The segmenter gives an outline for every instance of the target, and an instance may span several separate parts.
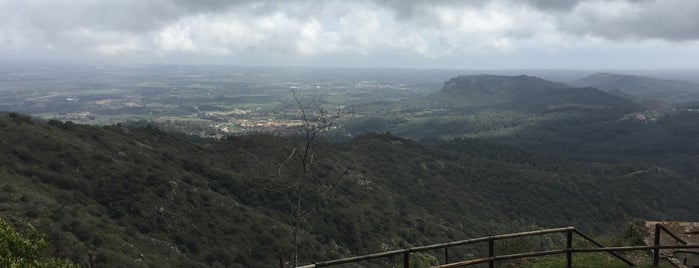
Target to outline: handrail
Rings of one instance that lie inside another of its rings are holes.
[[[389,257],[402,254],[409,252],[409,249],[401,249],[397,250],[384,252],[365,255],[346,258],[327,261],[322,262],[318,262],[313,264],[302,266],[296,268],[310,268],[326,266],[343,264],[347,263],[367,260],[384,257]]]
[[[570,250],[573,252],[578,252],[582,253],[589,252],[593,252],[616,251],[631,251],[644,250],[667,249],[699,249],[699,245],[670,245],[664,246],[627,246],[617,247],[595,248],[580,248]]]
[[[660,245],[661,235],[661,231],[663,231],[670,236],[684,245],[687,245],[688,243],[679,237],[677,236],[664,226],[660,223],[656,223],[655,225],[654,242],[653,242],[656,247]],[[660,258],[660,248],[656,248],[654,249],[653,250],[653,264],[654,266],[658,266]]]
[[[411,252],[431,250],[443,248],[448,247],[458,246],[481,242],[486,242],[490,240],[498,240],[515,238],[547,234],[564,232],[569,231],[574,231],[576,227],[564,227],[560,228],[557,228],[541,230],[515,233],[499,235],[494,235],[490,236],[464,240],[445,243],[436,244],[427,246],[423,246],[410,248]]]
[[[618,251],[656,250],[657,249],[699,249],[699,245],[675,245],[671,246],[637,246],[615,247],[593,248],[588,248],[566,249],[541,251],[497,256],[453,263],[435,266],[431,268],[451,268],[462,267],[470,265],[502,260],[523,258],[528,257],[533,257],[549,255],[563,254],[568,252],[575,253],[607,252]]]
[[[566,249],[560,249],[558,250],[552,250],[533,252],[504,255],[485,258],[471,260],[453,263],[435,266],[432,266],[432,268],[450,268],[461,267],[470,265],[490,262],[509,259],[514,259],[539,256],[552,255],[567,253],[569,251]]]
[[[564,232],[574,231],[576,227],[566,227],[549,229],[523,232],[490,236],[477,238],[430,245],[407,248],[385,252],[377,253],[340,259],[318,262],[296,268],[312,268],[336,265],[385,257],[389,257],[403,254],[407,254],[411,252],[418,252],[437,249],[447,248],[457,246],[465,245],[493,240],[498,240],[515,238]]]
[[[448,268],[459,267],[488,262],[490,267],[494,267],[495,261],[549,255],[562,254],[566,254],[566,258],[567,268],[572,266],[572,253],[599,252],[607,252],[613,256],[621,260],[630,266],[636,265],[624,257],[615,252],[618,251],[653,250],[653,265],[658,266],[660,249],[699,249],[699,245],[690,245],[685,241],[660,224],[655,224],[655,237],[653,246],[637,246],[605,247],[590,237],[579,231],[574,227],[566,227],[541,230],[489,236],[437,244],[400,249],[391,251],[313,263],[308,265],[296,267],[299,268],[314,268],[368,260],[384,257],[390,257],[399,255],[403,255],[403,259],[404,267],[408,267],[410,261],[409,254],[413,252],[418,252],[430,250],[441,249],[445,249],[445,261],[448,262],[448,248],[482,242],[488,242],[489,254],[487,258],[483,258],[433,266],[435,268]],[[565,232],[567,234],[566,241],[566,249],[560,249],[495,256],[494,249],[494,241],[498,240]],[[599,248],[572,248],[572,238],[573,234],[576,234],[598,247]],[[664,231],[673,238],[683,244],[681,245],[664,246],[660,245],[660,231]]]

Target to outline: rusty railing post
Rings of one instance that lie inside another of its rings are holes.
[[[449,256],[448,247],[445,247],[444,250],[445,264],[449,263]]]
[[[495,240],[491,238],[492,239],[488,240],[488,250],[489,254],[488,256],[489,258],[493,258],[495,256],[494,243]],[[495,266],[495,262],[496,261],[492,260],[488,262],[489,268],[494,268]]]
[[[566,233],[567,238],[566,241],[566,250],[567,248],[566,255],[566,267],[568,268],[572,268],[572,261],[573,263],[572,256],[572,246],[573,234],[573,230],[568,230]]]
[[[410,263],[409,254],[411,252],[407,251],[405,252],[404,252],[403,256],[404,268],[409,268],[409,261]]]
[[[656,223],[655,228],[654,241],[653,258],[653,264],[654,268],[659,266],[660,248],[659,250],[660,241],[660,237],[661,225]]]
[[[89,267],[92,268],[96,268],[95,259],[95,253],[91,252],[89,254]]]

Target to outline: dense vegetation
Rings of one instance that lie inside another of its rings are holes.
[[[280,257],[289,267],[298,233],[300,263],[343,257],[494,234],[550,227],[575,226],[588,233],[603,234],[621,230],[629,220],[662,220],[698,221],[699,163],[699,113],[692,107],[647,111],[638,102],[593,88],[575,88],[533,77],[480,75],[457,77],[446,82],[441,90],[427,96],[392,102],[380,101],[362,106],[358,116],[330,134],[341,141],[316,140],[310,145],[305,138],[258,135],[211,139],[164,132],[179,129],[176,124],[165,128],[147,121],[99,127],[52,120],[46,121],[15,113],[0,113],[0,216],[17,227],[30,222],[52,242],[42,255],[63,257],[85,265],[92,254],[99,267],[277,267]],[[504,252],[558,246],[554,238],[533,243],[501,245]],[[483,250],[472,248],[450,252],[454,259],[477,256]],[[437,255],[416,255],[413,263],[433,264]],[[555,266],[559,259],[548,260]]]
[[[0,267],[23,268],[71,268],[77,266],[69,262],[55,258],[47,261],[40,260],[39,256],[44,249],[48,246],[45,236],[34,229],[30,224],[25,232],[18,232],[0,217]]]
[[[99,267],[197,266],[270,267],[278,264],[279,255],[289,261],[291,230],[286,194],[275,189],[287,182],[276,174],[297,140],[271,136],[247,136],[218,140],[204,140],[172,136],[150,127],[132,128],[121,126],[95,127],[55,121],[45,122],[17,114],[3,114],[0,118],[0,207],[3,217],[14,223],[30,223],[46,234],[51,242],[48,251],[85,264],[89,253],[95,253]],[[512,231],[573,225],[587,231],[601,233],[635,219],[698,220],[696,170],[641,157],[633,161],[599,162],[571,160],[520,148],[522,141],[507,145],[497,141],[469,139],[435,140],[428,144],[384,134],[369,134],[341,143],[319,143],[315,149],[318,168],[314,175],[317,180],[329,179],[351,165],[350,174],[326,195],[314,195],[323,191],[309,191],[311,200],[317,200],[317,210],[302,226],[301,263]],[[691,140],[696,133],[682,126],[693,116],[678,114],[659,121],[658,127]]]

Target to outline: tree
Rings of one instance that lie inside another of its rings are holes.
[[[39,255],[48,245],[44,234],[39,233],[30,224],[28,229],[23,233],[19,233],[9,224],[0,218],[0,267],[29,267],[52,268],[71,268],[80,266],[64,260],[54,259],[45,262],[39,260]]]
[[[284,195],[288,203],[292,238],[291,253],[291,260],[294,267],[298,265],[300,240],[300,232],[308,217],[312,215],[317,211],[319,203],[326,198],[328,193],[334,189],[349,173],[354,162],[353,160],[334,176],[319,176],[316,172],[316,165],[321,162],[322,156],[318,156],[321,149],[319,139],[325,133],[335,128],[341,119],[351,114],[351,110],[344,110],[340,108],[332,112],[322,106],[322,99],[318,96],[313,96],[309,99],[305,99],[301,95],[294,91],[292,96],[301,118],[300,132],[295,142],[287,148],[288,152],[287,157],[277,166],[276,183],[277,189],[267,189]]]

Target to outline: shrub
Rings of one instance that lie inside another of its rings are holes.
[[[64,260],[54,259],[47,261],[43,261],[39,260],[38,256],[48,245],[44,234],[39,233],[30,224],[27,231],[23,233],[19,233],[11,226],[2,219],[0,219],[0,267],[20,267],[71,268],[80,266]]]

